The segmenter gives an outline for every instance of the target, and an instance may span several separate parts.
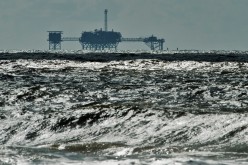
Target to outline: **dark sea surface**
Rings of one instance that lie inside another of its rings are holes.
[[[123,165],[237,165],[248,164],[248,52],[232,51],[189,51],[129,53],[131,52],[114,53],[54,52],[31,51],[27,52],[13,52],[1,51],[0,56],[0,164],[8,165],[17,164],[44,164]]]

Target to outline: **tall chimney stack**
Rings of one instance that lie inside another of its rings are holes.
[[[107,15],[108,11],[106,8],[104,12],[105,14],[105,31],[108,31],[107,19]]]

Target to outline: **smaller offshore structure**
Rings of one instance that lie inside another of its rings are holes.
[[[117,47],[120,42],[143,42],[152,50],[163,50],[163,45],[165,41],[164,39],[159,39],[153,35],[149,37],[143,38],[142,37],[138,38],[123,38],[120,32],[110,31],[108,31],[107,17],[108,11],[109,10],[105,9],[104,14],[105,14],[104,25],[104,30],[102,30],[102,29],[89,32],[82,32],[81,36],[80,38],[76,37],[62,37],[63,32],[61,31],[48,31],[49,35],[48,37],[49,46],[49,50],[60,50],[61,48],[61,43],[65,41],[75,41],[80,42],[81,45],[83,50],[104,50],[108,49],[110,50],[114,49],[117,50]]]

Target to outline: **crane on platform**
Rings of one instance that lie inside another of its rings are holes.
[[[49,46],[49,50],[60,50],[61,48],[61,43],[67,41],[76,41],[80,43],[82,47],[83,50],[104,50],[108,49],[110,50],[114,49],[117,50],[117,47],[120,42],[143,42],[152,50],[163,50],[163,45],[165,41],[164,39],[159,39],[155,36],[146,37],[132,38],[126,38],[121,36],[123,35],[119,32],[112,31],[108,31],[108,11],[106,8],[104,11],[104,30],[101,30],[103,29],[88,32],[86,31],[82,32],[81,37],[62,37],[63,31],[48,31],[49,35],[48,38]]]

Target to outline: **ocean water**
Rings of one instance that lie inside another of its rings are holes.
[[[55,164],[146,165],[219,165],[248,164],[248,53],[236,51],[212,51],[206,52],[198,51],[150,52],[137,53],[137,52],[105,53],[21,51],[13,52],[1,51],[0,57],[0,164]]]

